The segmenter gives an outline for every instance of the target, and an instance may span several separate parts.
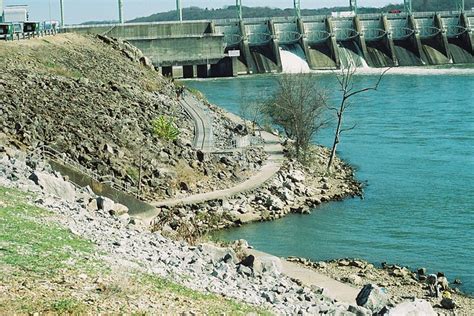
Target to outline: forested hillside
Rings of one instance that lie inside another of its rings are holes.
[[[183,20],[199,20],[235,18],[237,14],[236,6],[229,6],[224,8],[214,9],[191,7],[183,9]],[[264,7],[243,7],[243,16],[248,18],[259,17],[280,17],[293,16],[294,12],[292,8],[283,9]],[[413,0],[413,11],[435,11],[456,10],[456,1],[452,0],[448,1],[444,0]],[[162,12],[156,13],[146,17],[142,17],[134,19],[128,22],[143,22],[166,21],[176,20],[176,11]],[[302,15],[306,16],[315,15],[326,15],[332,12],[349,10],[349,7],[330,7],[332,8],[306,9],[302,9]],[[389,5],[381,8],[369,7],[359,7],[359,13],[379,13],[386,12],[395,9],[403,10],[403,4]],[[474,7],[474,0],[465,0],[465,8],[468,9]]]

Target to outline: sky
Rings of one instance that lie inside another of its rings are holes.
[[[65,18],[66,24],[74,24],[89,21],[118,20],[117,0],[64,0],[65,14]],[[124,4],[124,14],[126,20],[132,19],[136,17],[147,16],[159,12],[163,12],[175,9],[176,4],[176,0],[123,0]],[[51,19],[55,20],[59,20],[59,0],[3,0],[5,6],[23,4],[29,5],[30,16],[30,20],[42,21]],[[205,8],[222,8],[222,7],[235,4],[235,0],[182,0],[182,6],[185,7],[195,6]],[[302,8],[314,8],[338,6],[347,6],[350,0],[301,0],[301,4]],[[293,6],[293,0],[242,0],[242,4],[246,6],[264,6],[286,8]],[[391,3],[400,3],[404,0],[358,0],[358,6],[382,6]]]

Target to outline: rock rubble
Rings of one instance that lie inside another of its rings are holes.
[[[35,193],[32,203],[55,212],[53,218],[37,220],[53,220],[68,228],[71,232],[94,242],[97,246],[97,253],[103,253],[113,262],[128,262],[131,268],[141,269],[176,281],[190,288],[205,292],[212,292],[253,304],[265,306],[281,314],[302,314],[312,315],[323,312],[331,314],[336,314],[351,310],[359,310],[358,315],[371,315],[370,311],[347,304],[336,302],[322,295],[322,291],[301,286],[279,273],[277,265],[273,263],[260,263],[260,268],[251,269],[242,265],[236,265],[238,258],[232,249],[223,249],[207,244],[195,246],[165,238],[161,234],[148,232],[141,227],[138,220],[127,215],[112,215],[103,208],[88,208],[89,203],[98,199],[88,188],[75,190],[75,201],[67,201],[51,194],[61,194],[57,191],[49,192],[29,178],[33,174],[48,175],[51,184],[60,185],[65,181],[61,176],[53,173],[47,164],[30,159],[23,153],[0,147],[0,185]]]

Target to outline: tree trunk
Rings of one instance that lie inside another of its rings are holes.
[[[332,164],[336,153],[338,142],[339,144],[339,139],[342,123],[343,112],[339,112],[337,113],[338,119],[337,127],[336,129],[334,141],[332,148],[331,153],[328,164],[327,169],[328,173],[329,172],[331,171]]]

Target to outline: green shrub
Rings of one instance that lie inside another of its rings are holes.
[[[174,140],[178,137],[180,133],[178,128],[174,125],[173,119],[166,116],[159,116],[159,117],[154,120],[153,120],[152,124],[153,128],[153,133],[159,138],[163,140],[170,141]]]

